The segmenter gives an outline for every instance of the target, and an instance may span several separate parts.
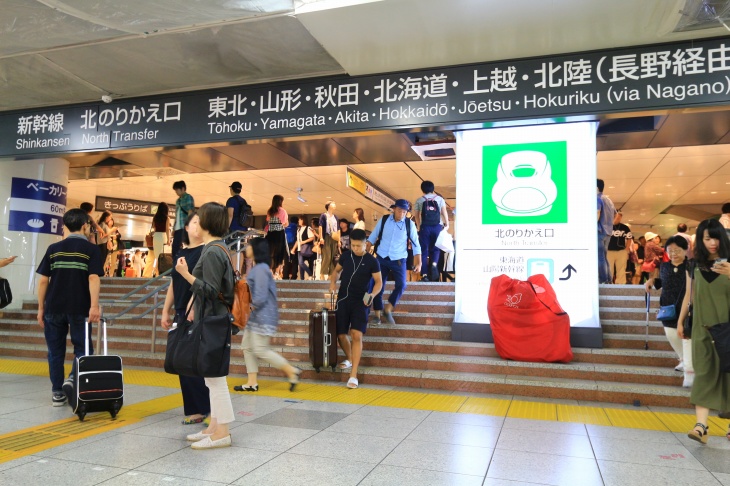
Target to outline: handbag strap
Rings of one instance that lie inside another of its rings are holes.
[[[211,246],[216,246],[224,250],[225,253],[228,258],[230,265],[230,269],[232,270],[234,278],[234,284],[241,278],[240,274],[233,265],[233,262],[229,252],[223,245],[219,244],[215,244]],[[233,305],[232,303],[228,303],[224,298],[222,292],[219,292],[218,298],[222,302],[228,307],[229,311],[232,309]]]
[[[563,311],[564,312],[555,312],[549,305],[542,301],[542,300],[537,292],[533,283],[528,281],[534,293],[537,300],[551,312],[557,316],[567,315],[567,312]]]

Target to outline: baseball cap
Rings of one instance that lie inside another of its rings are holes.
[[[236,181],[237,182],[233,182],[229,187],[235,191],[239,191],[242,189],[242,185],[240,182]]]
[[[403,199],[397,199],[394,204],[390,206],[391,209],[398,208],[406,210],[410,210],[410,204],[407,200]]]

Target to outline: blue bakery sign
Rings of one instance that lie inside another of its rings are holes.
[[[16,231],[49,234],[63,236],[63,215],[66,211],[67,193],[67,187],[62,185],[40,180],[13,177],[11,185],[11,193],[9,219],[9,231]]]

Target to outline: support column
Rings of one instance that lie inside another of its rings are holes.
[[[9,281],[13,295],[13,303],[6,309],[19,309],[24,301],[36,299],[37,276],[35,272],[49,245],[61,240],[62,236],[41,232],[25,231],[11,230],[11,203],[14,210],[20,209],[30,212],[42,212],[47,204],[42,201],[24,201],[19,204],[16,197],[11,199],[12,178],[32,179],[67,188],[69,165],[68,161],[58,158],[27,160],[18,161],[7,159],[0,159],[0,258],[17,256],[15,262],[0,270],[0,275]],[[64,209],[55,203],[55,210],[61,214],[54,214],[61,226]],[[51,227],[46,220],[45,228]]]

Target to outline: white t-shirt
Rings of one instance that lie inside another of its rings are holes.
[[[356,229],[366,230],[365,222],[363,221],[359,221],[354,224],[353,230]]]

